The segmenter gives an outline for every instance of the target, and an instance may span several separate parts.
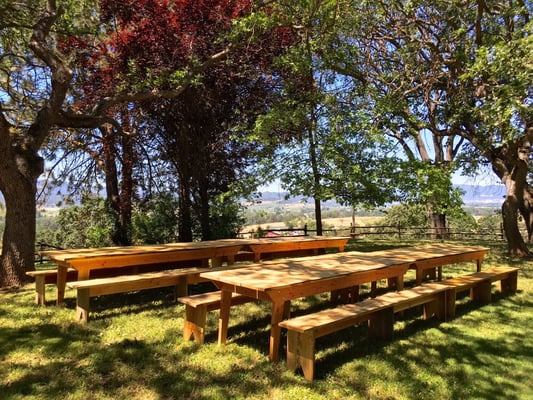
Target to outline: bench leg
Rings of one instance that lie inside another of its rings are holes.
[[[517,283],[518,271],[515,271],[510,273],[509,274],[506,278],[501,280],[501,291],[503,292],[508,291],[514,294],[517,290]]]
[[[454,318],[455,317],[456,309],[456,299],[457,293],[456,288],[452,287],[446,291],[445,310],[445,316],[446,320],[450,320]]]
[[[441,321],[446,321],[446,292],[444,291],[439,293],[433,301],[424,304],[423,311],[424,309],[424,318],[426,320],[435,316]]]
[[[180,280],[178,284],[174,287],[174,301],[175,301],[180,297],[186,297],[188,294],[188,286],[187,277],[183,276]]]
[[[376,337],[388,340],[391,340],[393,335],[394,316],[393,307],[389,307],[375,313],[373,317],[369,319],[368,324],[368,337]]]
[[[416,286],[419,286],[422,282],[424,275],[424,271],[421,269],[417,267],[416,270],[416,276],[415,280],[416,282]]]
[[[38,305],[44,306],[45,304],[45,277],[43,276],[36,276],[35,279],[35,291],[36,289],[35,298],[35,303]]]
[[[203,344],[205,340],[205,328],[207,316],[207,307],[205,306],[192,307],[186,304],[186,314],[185,318],[183,336],[184,340],[189,340],[192,336],[197,344]]]
[[[480,282],[475,286],[471,289],[470,294],[472,300],[477,301],[481,303],[486,304],[490,303],[491,299],[491,289],[492,285],[490,280],[485,280]]]
[[[300,365],[305,378],[310,381],[314,380],[315,352],[315,340],[312,334],[301,333],[303,334],[292,331],[288,331],[287,335],[287,367],[290,371],[294,372]]]
[[[90,303],[90,293],[89,289],[77,289],[77,307],[76,314],[77,320],[84,323],[88,323],[88,318]]]

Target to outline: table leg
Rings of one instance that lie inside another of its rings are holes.
[[[476,260],[477,272],[480,272],[482,267],[482,262],[483,260],[484,259],[480,258]]]
[[[396,281],[396,290],[399,291],[403,290],[404,288],[404,274],[401,274],[397,276]]]
[[[281,329],[279,326],[279,322],[281,322],[286,311],[286,301],[273,301],[272,304],[271,325],[270,346],[269,355],[270,361],[274,362],[278,362],[279,358],[279,350],[281,334]]]
[[[65,266],[58,265],[57,270],[57,296],[56,305],[58,305],[63,304],[66,285],[67,275],[67,269],[69,269]]]
[[[63,303],[64,301],[65,287],[66,289],[67,273],[68,267],[64,266],[58,265],[57,282],[57,297],[56,304],[59,305]],[[78,272],[77,280],[85,280],[89,279],[90,270],[84,269],[80,269]]]
[[[221,290],[221,296],[220,315],[219,319],[218,340],[219,345],[225,344],[227,339],[227,334],[229,322],[229,318],[231,303],[232,293],[231,291]]]

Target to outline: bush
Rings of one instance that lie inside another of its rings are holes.
[[[393,205],[385,211],[385,218],[378,225],[386,225],[404,227],[412,227],[429,228],[429,219],[428,219],[426,206],[421,204],[406,204]]]
[[[111,237],[114,227],[114,222],[111,211],[105,200],[101,198],[85,197],[82,201],[82,205],[62,208],[59,212],[57,218],[57,225],[50,223],[49,227],[41,232],[45,242],[64,248],[80,248],[110,246],[113,245]]]
[[[132,242],[138,244],[157,244],[173,242],[177,240],[178,212],[178,201],[169,194],[161,194],[144,203],[135,205],[132,217]]]

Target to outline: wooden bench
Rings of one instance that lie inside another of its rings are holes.
[[[35,303],[39,305],[44,306],[46,302],[45,295],[45,288],[46,284],[57,284],[57,269],[48,269],[47,270],[43,270],[29,271],[25,274],[35,279]],[[67,282],[76,281],[78,275],[76,269],[69,268],[67,274]]]
[[[471,300],[479,302],[483,304],[491,303],[492,287],[492,282],[500,281],[500,286],[501,292],[506,292],[515,293],[517,289],[518,268],[514,267],[495,267],[471,274],[459,276],[439,282],[440,283],[449,286],[446,309],[446,318],[450,319],[455,317],[456,301],[457,293],[469,290]]]
[[[315,339],[368,320],[368,336],[392,339],[394,314],[401,311],[420,305],[424,305],[424,319],[435,315],[441,320],[446,320],[455,315],[456,294],[461,291],[471,289],[471,297],[475,300],[485,302],[490,301],[491,284],[497,280],[501,280],[501,289],[516,292],[518,268],[500,267],[450,279],[441,282],[423,284],[410,289],[389,293],[354,304],[348,304],[310,314],[304,315],[280,322],[279,326],[288,329],[287,344],[287,368],[294,372],[300,365],[306,379],[314,380],[315,348]]]
[[[201,281],[199,274],[211,269],[194,267],[192,268],[186,268],[170,270],[129,275],[122,275],[113,277],[93,279],[71,282],[67,284],[70,288],[77,290],[77,307],[76,316],[79,321],[87,323],[90,306],[90,298],[103,295],[119,293],[164,287],[175,286],[175,298],[187,295],[188,285],[193,283],[197,283]]]
[[[315,339],[322,336],[368,321],[368,336],[391,339],[393,331],[394,313],[402,311],[415,306],[424,305],[424,317],[428,318],[436,314],[440,320],[445,318],[446,292],[449,287],[436,282],[397,292],[391,292],[353,304],[347,304],[282,321],[279,326],[288,330],[287,343],[287,368],[294,372],[298,366],[302,367],[304,377],[308,380],[314,380],[315,348]]]
[[[176,300],[186,305],[183,337],[185,341],[193,337],[196,343],[200,344],[204,343],[205,337],[205,327],[207,319],[207,312],[220,309],[221,291],[214,291],[210,292],[198,294],[185,297],[180,297]],[[232,293],[231,306],[241,304],[257,300],[237,293]]]

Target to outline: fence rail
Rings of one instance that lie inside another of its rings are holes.
[[[436,232],[434,228],[424,227],[408,227],[389,225],[374,225],[370,226],[344,227],[333,229],[324,229],[322,234],[337,236],[350,236],[353,238],[361,238],[369,236],[381,239],[391,238],[404,239],[408,238],[415,239],[425,239],[435,237]],[[504,230],[500,227],[499,229],[490,230],[486,229],[475,231],[471,231],[453,230],[448,227],[442,236],[455,240],[484,240],[505,241]],[[250,231],[240,232],[239,237],[245,238],[256,237],[297,236],[304,236],[316,234],[316,230],[310,229],[306,226],[303,228],[267,228]]]

